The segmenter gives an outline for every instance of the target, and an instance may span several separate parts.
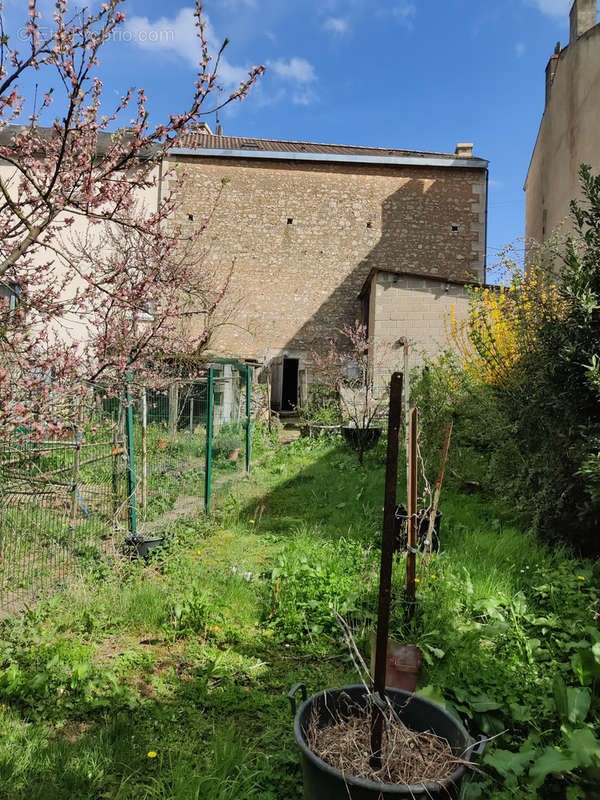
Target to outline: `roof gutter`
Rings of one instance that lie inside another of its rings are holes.
[[[438,158],[406,156],[383,156],[349,155],[326,153],[314,153],[290,151],[268,151],[174,147],[169,149],[167,156],[223,157],[232,158],[308,161],[413,166],[444,167],[480,169],[487,169],[489,161],[478,158],[464,158],[442,157]]]

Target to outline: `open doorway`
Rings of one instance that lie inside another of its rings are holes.
[[[282,387],[281,404],[281,411],[294,411],[298,404],[298,385],[299,359],[285,357],[283,361]]]

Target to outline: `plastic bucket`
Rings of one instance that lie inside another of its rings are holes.
[[[410,785],[395,785],[376,782],[347,775],[323,761],[310,750],[306,743],[305,733],[315,710],[322,728],[335,723],[335,716],[347,716],[356,705],[366,707],[366,691],[363,685],[355,685],[322,691],[307,699],[305,684],[297,684],[289,694],[294,719],[294,734],[301,753],[305,800],[389,800],[396,798],[458,797],[461,783],[466,767],[461,765],[448,777],[438,782]],[[447,740],[456,756],[468,761],[481,754],[485,746],[485,738],[475,744],[459,721],[440,706],[404,690],[387,688],[385,693],[404,723],[414,731],[429,731]],[[302,690],[303,702],[296,714],[295,694]]]

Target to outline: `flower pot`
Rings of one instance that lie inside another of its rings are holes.
[[[238,460],[240,451],[240,448],[237,448],[231,452],[229,456],[229,460],[234,462]]]
[[[307,428],[308,426],[308,436],[311,438],[317,438],[321,436],[321,434],[339,434],[341,428],[341,424],[331,425],[326,425],[313,423],[309,422]]]
[[[423,661],[422,651],[418,646],[410,644],[400,644],[389,639],[387,648],[385,685],[391,687],[411,692],[415,692],[418,685],[419,676]],[[376,634],[372,631],[371,638],[371,671],[373,675],[375,671]]]
[[[366,451],[375,447],[381,435],[382,429],[378,427],[360,428],[349,426],[341,426],[342,434],[347,443],[355,450],[360,451]]]
[[[146,536],[138,535],[134,537],[130,536],[125,539],[126,543],[132,546],[135,550],[137,556],[146,559],[148,559],[152,551],[164,545],[165,541],[165,536]]]
[[[306,742],[306,731],[315,713],[322,728],[334,724],[336,716],[347,717],[351,705],[365,707],[367,700],[365,686],[356,685],[322,691],[307,699],[305,684],[298,684],[289,694],[294,719],[294,734],[301,753],[305,800],[391,800],[395,798],[457,798],[460,792],[460,786],[466,767],[460,764],[450,777],[438,781],[412,785],[386,784],[347,775],[323,761],[310,750]],[[429,731],[447,740],[456,756],[468,761],[481,754],[485,746],[485,738],[475,744],[461,723],[440,706],[403,690],[389,688],[386,693],[395,710],[404,723],[411,729],[418,732]],[[302,691],[303,702],[296,714],[295,693]]]

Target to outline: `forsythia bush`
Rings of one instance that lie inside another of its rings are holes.
[[[449,341],[454,352],[429,367],[415,386],[416,398],[424,410],[424,435],[438,435],[442,417],[454,415],[456,436],[453,441],[454,452],[470,448],[486,466],[475,475],[526,515],[533,526],[550,537],[565,539],[586,553],[600,553],[597,531],[600,517],[600,177],[592,176],[590,168],[582,165],[580,173],[584,201],[570,204],[576,232],[567,241],[562,256],[549,266],[543,258],[518,277],[508,289],[473,289],[467,322],[460,325],[454,317],[449,322]]]

